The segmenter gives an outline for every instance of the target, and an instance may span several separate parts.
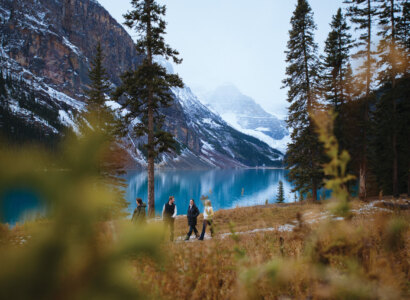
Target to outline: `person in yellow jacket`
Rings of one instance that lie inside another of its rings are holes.
[[[203,240],[204,238],[205,233],[207,225],[211,226],[210,227],[211,236],[213,237],[214,230],[213,229],[213,219],[214,213],[213,209],[211,205],[211,201],[209,200],[208,199],[205,203],[205,207],[203,215],[204,216],[202,232],[200,238],[199,236],[199,240]]]

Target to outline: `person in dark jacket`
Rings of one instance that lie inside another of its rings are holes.
[[[170,230],[170,240],[173,241],[174,235],[174,224],[175,218],[177,214],[177,209],[175,204],[175,200],[174,196],[170,196],[168,202],[164,204],[162,213],[162,217],[164,222],[165,227],[169,226]]]
[[[200,213],[199,210],[195,204],[194,200],[192,198],[190,201],[190,206],[189,204],[187,215],[189,230],[185,239],[185,240],[189,240],[190,236],[191,236],[192,232],[194,232],[197,239],[200,236],[196,227],[197,221],[197,217],[198,217]]]
[[[143,202],[141,198],[137,198],[136,201],[137,206],[134,211],[133,213],[132,220],[135,224],[145,224],[146,222],[146,211],[145,213],[146,204],[144,203]]]

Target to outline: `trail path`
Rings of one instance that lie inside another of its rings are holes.
[[[299,221],[297,220],[292,220],[291,222],[281,225],[274,227],[259,228],[247,231],[235,232],[235,234],[240,235],[253,234],[263,232],[269,232],[273,231],[282,232],[288,232],[292,231],[298,225]],[[304,223],[312,224],[326,219],[330,219],[336,221],[345,219],[342,217],[338,217],[334,215],[327,211],[318,213],[316,212],[309,211],[303,214],[302,219]],[[352,209],[351,212],[358,214],[372,214],[376,212],[386,212],[390,213],[393,212],[389,209],[383,208],[376,206],[379,202],[380,203],[384,202],[383,201],[375,201],[365,205],[358,209]],[[188,241],[185,241],[185,236],[180,236],[176,238],[175,242],[193,242],[198,241],[193,235]],[[232,235],[229,231],[228,233],[224,233],[215,235],[214,238],[223,239]],[[213,238],[209,234],[205,234],[204,240],[208,240]]]

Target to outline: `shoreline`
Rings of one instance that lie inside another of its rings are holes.
[[[155,168],[155,171],[202,171],[221,170],[286,170],[286,168],[284,167],[246,167],[242,168]],[[139,168],[127,168],[123,170],[127,171],[147,171],[147,167],[143,167]]]

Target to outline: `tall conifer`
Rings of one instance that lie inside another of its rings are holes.
[[[379,30],[377,34],[381,37],[381,39],[378,45],[378,52],[380,58],[378,62],[379,70],[379,81],[382,83],[390,82],[393,88],[394,88],[397,76],[404,72],[403,67],[403,60],[402,53],[404,49],[399,49],[403,47],[403,43],[398,42],[398,35],[401,18],[400,12],[404,2],[403,0],[377,0],[381,4],[378,8],[379,22]]]
[[[147,151],[148,169],[148,213],[151,218],[155,215],[154,176],[154,161],[159,153],[170,150],[175,142],[171,134],[162,130],[164,118],[159,109],[172,105],[173,97],[170,87],[183,87],[182,81],[177,74],[167,74],[166,69],[154,61],[154,57],[172,58],[175,63],[182,62],[178,57],[178,52],[165,43],[164,39],[166,23],[163,19],[167,10],[164,5],[160,5],[154,0],[131,0],[133,10],[125,14],[125,25],[136,31],[139,36],[136,45],[137,52],[143,56],[142,64],[134,71],[128,71],[122,75],[123,84],[115,91],[116,98],[126,94],[125,106],[130,112],[127,116],[128,123],[139,117],[140,122],[135,127],[134,133],[140,137],[147,137],[147,142],[143,145]]]
[[[401,15],[398,21],[396,35],[397,43],[403,51],[402,55],[403,63],[403,70],[406,77],[409,73],[410,51],[410,1],[402,1],[401,10]]]
[[[87,104],[87,110],[85,114],[86,119],[90,118],[92,114],[94,129],[106,130],[113,130],[114,116],[111,110],[105,105],[106,97],[110,95],[111,89],[109,79],[106,70],[103,65],[104,56],[100,41],[98,42],[95,56],[91,63],[91,67],[89,71],[90,86],[86,93],[88,97]]]
[[[313,123],[308,113],[317,107],[318,69],[317,45],[314,41],[314,32],[316,26],[313,20],[313,14],[310,6],[306,0],[298,0],[296,8],[291,19],[291,24],[292,28],[289,32],[289,40],[287,44],[288,50],[285,52],[287,56],[286,61],[288,64],[286,71],[287,78],[283,80],[284,86],[288,88],[288,101],[290,103],[287,121],[288,125],[292,130],[291,137],[292,141],[288,146],[286,162],[289,170],[289,179],[294,183],[295,187],[301,194],[311,191],[315,201],[317,198],[317,191],[321,184],[323,176],[321,169],[322,157],[322,148],[315,132]]]
[[[356,30],[360,30],[361,33],[358,41],[356,45],[360,49],[352,56],[363,61],[363,64],[359,67],[358,82],[363,88],[362,98],[363,102],[363,123],[361,130],[362,152],[360,156],[359,179],[359,196],[361,199],[365,199],[367,194],[367,189],[366,185],[368,164],[367,166],[367,143],[368,137],[367,130],[369,118],[369,102],[371,94],[372,80],[376,61],[374,57],[375,53],[372,48],[372,40],[374,19],[377,12],[374,4],[375,0],[345,0],[344,3],[348,4],[347,11],[347,15],[354,24],[356,24]]]
[[[351,70],[349,62],[349,54],[352,44],[351,34],[349,34],[350,27],[348,26],[340,8],[339,8],[336,15],[333,16],[331,24],[331,30],[325,42],[324,54],[325,53],[323,68],[323,87],[326,99],[333,108],[337,115],[335,122],[335,134],[342,149],[345,149],[346,143],[344,134],[345,130],[344,126],[346,122],[346,114],[344,104],[350,99],[351,93]]]
[[[103,181],[112,186],[118,195],[116,207],[113,207],[111,212],[115,215],[124,214],[123,210],[128,206],[123,189],[126,185],[125,180],[121,175],[125,174],[124,165],[124,152],[119,144],[121,121],[117,119],[111,108],[107,107],[105,103],[111,92],[110,84],[107,72],[104,66],[104,59],[103,50],[99,42],[96,48],[96,55],[92,61],[89,71],[89,77],[91,82],[89,88],[86,92],[88,98],[85,112],[80,117],[80,132],[86,136],[88,131],[96,132],[98,136],[104,139],[105,143],[103,151],[98,159],[98,171]]]

